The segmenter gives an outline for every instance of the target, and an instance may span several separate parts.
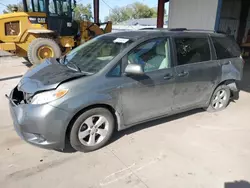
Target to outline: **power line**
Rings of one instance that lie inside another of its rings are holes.
[[[116,14],[113,8],[107,3],[103,0],[101,0],[104,4],[112,10],[114,14]],[[129,26],[133,29],[136,29],[131,25],[127,25]],[[118,14],[117,13],[117,15],[118,15]]]
[[[8,6],[0,2],[0,5],[7,7]]]
[[[110,6],[103,0],[101,1],[112,10],[115,10]]]

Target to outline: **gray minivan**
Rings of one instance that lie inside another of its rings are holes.
[[[224,109],[232,98],[238,99],[237,81],[241,80],[244,61],[240,54],[240,50],[236,42],[222,34],[206,31],[199,31],[183,29],[166,30],[162,29],[122,32],[106,34],[93,39],[74,49],[67,55],[59,59],[48,59],[41,64],[29,70],[22,78],[19,83],[8,96],[10,109],[16,131],[23,139],[32,144],[45,148],[64,150],[66,138],[76,150],[85,152],[95,150],[105,145],[111,137],[114,130],[122,130],[139,123],[197,108],[203,108],[209,111],[216,111]]]

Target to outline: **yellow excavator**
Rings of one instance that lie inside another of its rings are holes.
[[[16,9],[11,13],[0,15],[0,49],[9,52],[18,56],[26,58],[33,64],[39,64],[44,59],[52,57],[59,57],[69,51],[73,48],[99,35],[106,33],[111,32],[112,28],[112,23],[108,21],[104,23],[92,22],[85,20],[76,22],[74,19],[74,8],[76,5],[76,0],[23,0],[24,11],[19,13]]]

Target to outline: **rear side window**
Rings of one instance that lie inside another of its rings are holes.
[[[215,48],[217,56],[217,59],[222,59],[238,57],[240,56],[240,49],[234,40],[226,37],[211,37],[213,42],[213,44]]]
[[[178,65],[181,65],[195,63],[200,62],[207,61],[211,60],[210,49],[208,39],[207,37],[198,38],[180,37],[181,38],[177,37],[179,38],[175,38],[175,40],[177,56]]]

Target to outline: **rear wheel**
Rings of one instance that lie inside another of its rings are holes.
[[[113,116],[110,111],[104,108],[94,108],[92,109],[87,111],[82,114],[77,118],[72,127],[70,134],[70,143],[73,148],[79,151],[86,152],[92,151],[100,148],[106,144],[108,142],[112,135],[114,128],[114,120]]]
[[[210,112],[213,112],[222,110],[227,107],[228,104],[230,99],[230,93],[231,95],[230,88],[226,85],[220,85],[222,86],[217,87],[215,91],[214,92],[209,105],[207,109],[206,110]]]
[[[59,58],[61,55],[61,50],[59,46],[54,40],[47,38],[36,38],[38,39],[34,39],[30,44],[28,48],[28,57],[29,61],[33,64],[37,64],[41,63],[44,59],[52,57]]]

